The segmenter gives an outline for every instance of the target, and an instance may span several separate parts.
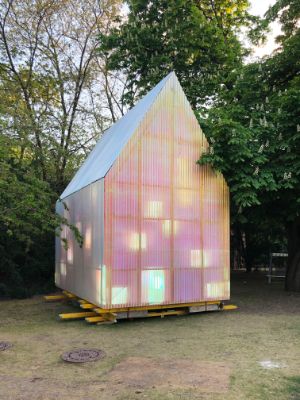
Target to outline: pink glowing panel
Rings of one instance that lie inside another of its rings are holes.
[[[156,266],[160,269],[162,267],[168,269],[170,266],[171,260],[170,237],[166,237],[163,233],[163,224],[161,220],[144,220],[142,225],[142,229],[146,237],[147,241],[145,248],[141,253],[141,263],[144,268],[152,268]]]
[[[195,302],[199,301],[199,298],[203,298],[203,288],[202,269],[181,268],[183,269],[177,269],[174,274],[174,302],[177,303]]]

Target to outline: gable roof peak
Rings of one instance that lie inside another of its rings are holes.
[[[156,99],[158,95],[165,86],[169,79],[175,77],[178,83],[177,77],[173,70],[164,78],[151,90],[133,107],[123,116],[104,132],[100,139],[59,198],[63,199],[98,180],[104,178],[107,173],[137,128]]]

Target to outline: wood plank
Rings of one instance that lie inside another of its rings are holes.
[[[238,308],[236,305],[232,305],[233,304],[229,305],[225,305],[223,306],[223,310],[227,311],[230,310],[234,310]]]
[[[60,319],[64,320],[75,319],[83,319],[87,317],[91,317],[96,316],[98,315],[94,312],[78,312],[74,313],[67,313],[59,314]]]
[[[89,303],[81,303],[80,306],[82,309],[92,309],[97,308],[97,306],[93,304]]]
[[[50,295],[44,296],[44,299],[47,301],[58,301],[65,300],[68,298],[63,294],[59,294],[57,295]]]

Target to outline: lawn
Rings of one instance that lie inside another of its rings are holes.
[[[154,399],[163,399],[269,400],[300,399],[300,295],[285,292],[281,281],[268,286],[264,275],[240,273],[232,276],[232,303],[238,305],[239,309],[235,311],[214,312],[175,317],[140,319],[129,321],[121,321],[114,325],[90,326],[83,321],[61,322],[57,317],[60,312],[75,310],[70,305],[58,303],[44,303],[42,296],[24,300],[2,301],[0,311],[0,341],[10,341],[14,347],[0,353],[0,400],[31,400]],[[106,357],[101,360],[84,364],[70,364],[61,360],[60,355],[64,352],[75,348],[100,348],[106,352]]]

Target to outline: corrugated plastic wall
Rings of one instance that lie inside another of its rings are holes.
[[[65,249],[60,238],[56,237],[56,263],[55,282],[57,286],[73,293],[96,304],[100,305],[102,301],[101,296],[101,271],[103,252],[103,239],[104,233],[103,210],[103,203],[104,183],[102,179],[74,193],[63,200],[66,206],[66,209],[61,202],[57,203],[56,211],[67,219],[72,224],[76,226],[84,239],[83,247],[80,247],[74,236],[73,232],[64,224],[62,228],[61,237],[67,240],[68,249]]]
[[[104,234],[105,240],[102,270],[102,306],[106,308],[158,304],[170,304],[229,298],[229,200],[228,189],[222,175],[214,173],[209,166],[201,167],[196,163],[202,151],[206,150],[208,145],[190,106],[174,74],[168,81],[137,130],[125,147],[117,160],[105,177],[104,200]]]

